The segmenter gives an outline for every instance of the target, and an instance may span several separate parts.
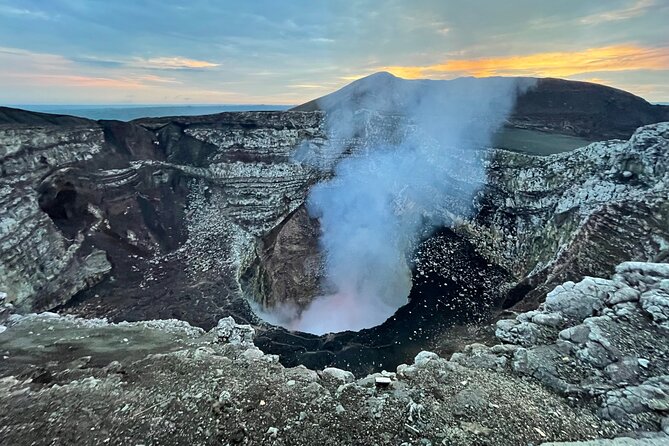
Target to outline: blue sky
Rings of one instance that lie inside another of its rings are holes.
[[[653,101],[669,101],[669,0],[571,0],[549,1],[521,0],[429,0],[233,1],[193,0],[184,3],[172,0],[0,0],[0,104],[75,104],[130,103],[157,104],[250,103],[297,104],[337,89],[354,79],[383,69],[404,77],[451,78],[466,75],[524,75],[551,76],[598,82],[625,89]]]

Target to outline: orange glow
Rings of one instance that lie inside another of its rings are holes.
[[[137,61],[137,65],[143,65],[149,68],[166,69],[180,69],[187,68],[191,69],[196,68],[211,68],[220,66],[220,64],[210,62],[179,57],[161,57],[157,58],[152,58],[144,60],[139,58]]]
[[[380,68],[401,77],[408,78],[440,77],[445,78],[464,76],[484,77],[489,76],[527,76],[550,77],[566,77],[582,73],[595,72],[639,70],[669,70],[669,48],[646,48],[634,45],[616,45],[605,47],[594,48],[573,52],[554,52],[538,53],[529,55],[471,59],[456,59],[429,66],[390,66]]]

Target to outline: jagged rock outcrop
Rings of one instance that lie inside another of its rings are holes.
[[[481,210],[471,226],[463,228],[485,254],[517,276],[522,281],[509,300],[509,306],[524,297],[521,308],[531,308],[537,305],[545,293],[559,283],[569,280],[577,280],[584,275],[602,276],[611,273],[615,265],[624,260],[652,261],[666,257],[669,240],[669,122],[639,128],[629,141],[611,141],[596,143],[571,152],[544,157],[538,157],[503,151],[495,151],[490,162],[488,183],[480,199]]]
[[[318,295],[320,284],[323,274],[323,261],[318,244],[319,232],[318,221],[310,218],[304,206],[301,206],[283,222],[270,232],[268,236],[262,238],[256,249],[257,257],[244,274],[242,281],[244,288],[255,297],[264,308],[271,308],[282,305],[304,308]]]
[[[641,304],[644,295],[662,295],[669,282],[669,264],[622,263],[612,280],[589,278],[578,284],[568,283],[555,289],[540,309],[518,315],[511,323],[499,322],[497,336],[506,343],[491,346],[471,345],[448,360],[426,351],[419,353],[411,364],[401,364],[395,372],[382,372],[357,379],[342,369],[310,370],[304,367],[284,368],[275,355],[266,355],[253,345],[254,328],[224,318],[209,333],[177,320],[114,324],[46,313],[11,317],[0,337],[0,350],[4,354],[0,367],[0,441],[10,444],[50,444],[54,441],[82,444],[121,444],[148,441],[170,444],[238,444],[268,442],[274,444],[481,444],[501,446],[608,438],[623,434],[628,437],[582,444],[661,445],[669,439],[664,431],[669,400],[667,327]],[[377,376],[391,379],[389,387],[375,386]],[[515,330],[524,324],[536,326],[531,331]],[[570,403],[578,395],[580,404]]]
[[[662,315],[669,304],[669,264],[634,262],[627,262],[616,266],[616,273],[611,280],[587,277],[578,283],[568,282],[557,287],[546,296],[545,303],[536,310],[520,314],[514,319],[497,321],[496,337],[505,343],[491,348],[484,346],[473,346],[453,356],[452,360],[469,367],[502,370],[510,368],[516,373],[530,376],[557,392],[580,399],[593,399],[600,404],[599,414],[605,419],[613,420],[630,430],[657,431],[662,429],[669,403],[669,334]]]
[[[61,233],[55,223],[40,207],[40,197],[37,191],[42,178],[48,174],[52,165],[65,166],[91,159],[104,149],[104,137],[102,128],[96,124],[75,118],[63,125],[61,121],[38,123],[24,122],[17,116],[10,124],[0,124],[0,156],[2,160],[0,187],[0,206],[2,213],[0,228],[0,276],[2,292],[7,294],[6,300],[20,305],[28,299],[51,303],[58,294],[69,296],[99,281],[112,268],[101,250],[83,249],[83,238],[74,236],[67,237]],[[58,216],[66,218],[76,212],[89,213],[85,206],[75,206],[76,192],[70,189],[65,189],[54,197],[57,202],[52,212]]]

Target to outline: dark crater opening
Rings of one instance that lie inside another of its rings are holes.
[[[40,208],[47,214],[58,228],[62,231],[64,235],[70,239],[74,239],[78,232],[89,226],[94,219],[87,209],[87,202],[77,191],[72,183],[67,182],[59,186],[49,185],[44,187],[40,190],[39,203]]]
[[[44,207],[43,209],[53,220],[64,220],[71,219],[76,210],[76,202],[77,194],[75,190],[62,190],[57,193],[52,202],[48,203],[44,203]]]
[[[356,332],[349,331],[319,336],[307,333],[295,332],[267,324],[258,329],[255,344],[265,352],[279,355],[281,363],[287,366],[303,365],[316,369],[332,366],[349,370],[359,376],[383,370],[393,370],[401,363],[412,362],[414,356],[422,350],[431,350],[443,354],[449,354],[469,343],[482,340],[493,335],[481,327],[499,312],[506,293],[507,285],[512,282],[511,276],[500,267],[489,263],[475,251],[470,243],[449,229],[442,229],[420,245],[416,252],[411,291],[408,302],[383,324]],[[251,296],[259,302],[267,302],[267,296]],[[256,265],[256,271],[262,270],[262,262]]]

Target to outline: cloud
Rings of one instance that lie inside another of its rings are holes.
[[[0,16],[7,16],[32,18],[37,19],[46,20],[50,20],[53,18],[51,16],[42,11],[33,10],[24,8],[18,8],[4,5],[0,5]]]
[[[316,43],[322,43],[326,44],[335,43],[336,41],[335,39],[320,37],[314,37],[316,38],[311,38],[310,41]]]
[[[311,89],[324,89],[325,87],[321,85],[313,84],[292,84],[294,85],[289,85],[290,88],[294,88]]]
[[[261,102],[279,101],[304,102],[322,93],[319,89],[290,87],[294,85],[322,85],[329,90],[343,85],[342,77],[372,72],[388,66],[425,68],[443,62],[509,55],[527,55],[605,47],[631,42],[640,47],[667,45],[665,24],[669,18],[669,1],[656,0],[652,8],[649,0],[618,0],[607,2],[550,2],[477,0],[474,8],[469,2],[446,2],[435,0],[416,2],[387,1],[382,8],[376,8],[367,0],[355,0],[336,2],[279,2],[264,0],[228,5],[224,2],[197,0],[185,7],[176,0],[161,2],[161,14],[156,15],[152,3],[121,0],[110,2],[73,0],[48,1],[24,0],[0,0],[0,46],[22,48],[40,54],[51,53],[52,57],[40,56],[40,69],[35,71],[23,58],[19,67],[4,56],[0,62],[0,76],[8,70],[28,73],[65,74],[114,79],[150,74],[181,81],[184,88],[235,90],[246,97],[258,97]],[[41,101],[42,90],[28,86],[15,89],[13,84],[4,83],[0,97],[23,97]],[[422,71],[412,76],[448,78],[471,74],[473,70],[457,73],[450,66],[447,71]],[[145,93],[133,90],[138,100],[155,101],[156,82],[142,81],[153,86]],[[106,97],[87,87],[87,99],[102,102]],[[661,84],[665,79],[655,70],[644,82]],[[67,102],[73,91],[62,91],[58,101]],[[175,84],[161,82],[168,88]]]
[[[126,89],[136,89],[149,87],[153,84],[179,84],[177,80],[150,75],[136,76],[108,77],[70,74],[20,73],[4,73],[0,78],[12,79],[15,84],[20,85],[34,85],[41,88],[48,87],[68,87],[91,88]]]
[[[669,47],[651,48],[627,44],[593,48],[571,52],[553,52],[471,59],[453,59],[438,64],[422,66],[392,66],[378,67],[375,71],[384,70],[405,78],[417,78],[426,77],[449,78],[464,76],[484,77],[489,76],[526,76],[549,77],[566,77],[582,73],[639,70],[669,70]]]
[[[130,65],[144,68],[159,69],[202,69],[218,67],[220,64],[207,61],[191,59],[183,57],[159,57],[155,58],[149,58],[147,59],[137,58],[127,64]]]
[[[29,84],[34,83],[42,87],[54,86],[67,87],[94,88],[125,89],[138,89],[146,86],[139,79],[127,78],[110,78],[89,76],[57,74],[53,75],[49,74],[20,74],[21,79],[16,83],[24,83]]]
[[[128,71],[103,69],[78,65],[75,61],[59,55],[54,54],[33,52],[21,49],[0,47],[0,65],[4,66],[0,74],[0,80],[3,84],[10,85],[30,86],[41,89],[49,88],[68,87],[114,89],[138,89],[167,84],[181,83],[174,78]]]
[[[627,7],[586,16],[580,19],[580,23],[586,25],[594,25],[607,22],[625,20],[643,15],[653,6],[656,4],[656,0],[637,0],[631,5]]]

